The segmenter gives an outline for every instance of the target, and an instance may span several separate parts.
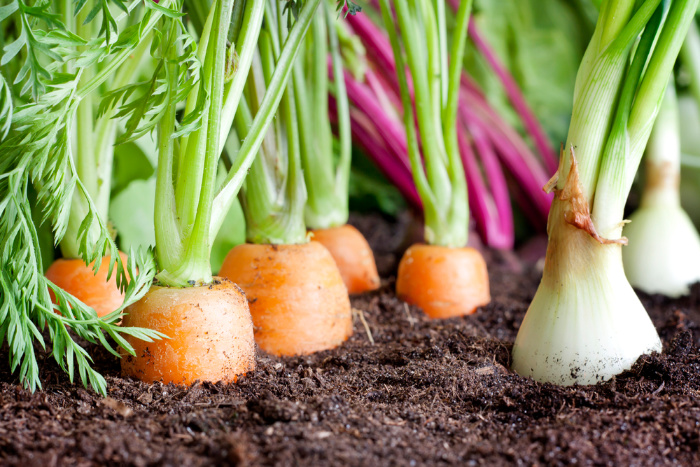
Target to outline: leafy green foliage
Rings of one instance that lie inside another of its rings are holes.
[[[172,94],[176,103],[185,101],[193,89],[198,86],[198,102],[193,111],[184,116],[172,138],[190,134],[201,126],[206,94],[202,77],[202,64],[197,55],[197,49],[195,41],[178,17],[169,17],[165,23],[174,22],[173,30],[164,36],[159,30],[154,31],[155,36],[151,49],[151,54],[158,63],[150,79],[125,86],[107,93],[101,102],[98,114],[102,116],[108,109],[121,104],[114,118],[125,118],[126,132],[119,137],[117,143],[121,144],[133,141],[153,131],[172,103]],[[177,57],[178,73],[175,89],[171,89],[170,69],[167,65],[169,58],[168,50],[179,46],[184,51]],[[167,44],[165,48],[160,47],[161,43]]]
[[[345,18],[348,14],[355,15],[361,12],[362,8],[357,4],[351,0],[337,0],[336,13],[341,14],[343,9],[347,6],[347,11],[344,16]]]
[[[50,6],[58,2],[40,1],[30,7],[21,0],[14,0],[10,5],[0,8],[0,22],[17,13],[21,27],[19,37],[5,47],[1,64],[21,58],[19,53],[23,48],[25,61],[14,79],[15,84],[26,80],[22,93],[32,89],[33,99],[13,109],[12,94],[4,76],[0,83],[0,214],[0,346],[7,338],[12,372],[18,371],[21,383],[32,390],[41,387],[35,345],[46,348],[42,330],[49,330],[52,356],[73,380],[76,370],[82,382],[105,394],[105,379],[92,369],[90,355],[73,338],[72,333],[91,343],[99,343],[114,354],[119,355],[105,336],[109,335],[126,352],[133,354],[133,349],[120,334],[127,334],[146,340],[161,338],[161,334],[149,330],[119,327],[117,323],[125,307],[139,299],[147,292],[155,275],[154,255],[151,249],[131,251],[127,265],[122,262],[107,225],[100,217],[94,204],[77,173],[72,152],[72,131],[78,105],[87,94],[99,88],[149,33],[164,14],[158,9],[146,9],[139,21],[124,29],[112,43],[110,34],[116,30],[116,23],[102,28],[98,36],[83,39],[68,31]],[[77,201],[84,203],[85,215],[79,222],[78,236],[80,256],[97,271],[104,256],[111,256],[109,269],[125,296],[124,304],[106,317],[98,318],[95,311],[53,284],[43,275],[44,267],[37,225],[51,225],[55,243],[61,242],[71,221],[71,204]],[[84,71],[99,61],[101,65],[99,72],[86,83],[82,80]],[[33,220],[30,200],[35,197],[36,207]],[[98,14],[91,11],[85,20],[90,21]],[[50,291],[55,296],[56,304],[52,303]],[[105,0],[96,5],[104,9]],[[103,15],[103,21],[112,22]]]
[[[0,140],[5,138],[7,135],[11,126],[13,110],[13,103],[11,90],[9,85],[2,74],[0,72]]]
[[[118,33],[117,23],[109,7],[110,3],[116,5],[119,9],[125,13],[128,13],[128,9],[122,0],[97,0],[92,8],[89,12],[84,22],[86,24],[94,20],[97,15],[101,12],[102,22],[100,32],[100,36],[104,35],[108,44],[111,43],[112,33]],[[88,0],[74,0],[74,16],[77,16],[86,4]]]
[[[14,82],[16,84],[20,83],[27,78],[22,94],[26,93],[31,89],[34,98],[45,91],[43,80],[51,79],[51,74],[41,61],[42,56],[56,62],[63,62],[62,56],[54,50],[56,44],[43,42],[37,35],[37,30],[33,29],[32,24],[38,22],[50,29],[56,28],[66,30],[58,15],[50,11],[51,2],[46,1],[40,2],[35,6],[29,6],[22,0],[14,0],[10,4],[0,9],[0,21],[5,20],[15,13],[19,14],[21,29],[17,38],[3,48],[3,54],[0,60],[0,65],[5,65],[18,55],[22,49],[26,49],[26,58]]]

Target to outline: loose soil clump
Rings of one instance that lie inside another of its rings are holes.
[[[256,372],[231,385],[197,384],[190,387],[145,383],[119,378],[119,362],[96,347],[91,347],[97,366],[109,383],[109,395],[106,399],[71,383],[46,353],[41,364],[44,389],[34,395],[21,388],[6,364],[0,365],[0,464],[5,465],[238,465],[486,465],[513,464],[698,465],[700,461],[700,353],[700,287],[694,287],[691,296],[678,300],[643,295],[643,300],[664,342],[664,354],[643,356],[630,371],[597,386],[564,388],[525,379],[508,371],[511,345],[541,276],[537,266],[521,262],[513,254],[488,254],[493,303],[469,317],[430,322],[417,308],[406,306],[393,294],[395,261],[401,254],[402,236],[390,232],[397,227],[376,218],[355,220],[376,249],[384,282],[380,291],[353,298],[355,335],[340,348],[305,357],[277,358],[259,352]],[[7,362],[7,347],[0,350],[0,358]]]

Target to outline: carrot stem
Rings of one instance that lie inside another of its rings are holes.
[[[390,40],[400,92],[409,158],[414,180],[424,206],[425,222],[425,236],[428,243],[446,246],[464,246],[467,242],[469,216],[466,181],[458,144],[456,123],[462,59],[472,2],[467,1],[460,4],[451,46],[451,62],[447,63],[444,3],[436,4],[425,0],[409,6],[405,0],[395,2],[396,21],[389,1],[381,0],[380,4],[383,20]],[[426,38],[425,43],[416,36],[415,30],[424,31]],[[413,90],[412,94],[407,75],[400,71],[406,69],[407,63]],[[415,121],[421,136],[419,144]],[[414,122],[414,103],[416,117]],[[406,59],[404,63],[404,48]]]
[[[306,117],[300,120],[301,151],[306,185],[308,190],[308,197],[305,215],[307,226],[312,229],[336,227],[345,224],[348,218],[348,190],[351,156],[351,139],[348,101],[336,28],[328,6],[324,3],[323,12],[316,15],[308,42],[310,49],[306,70],[302,61],[298,60],[295,69],[295,92],[297,96],[298,113]],[[334,78],[335,91],[333,95],[336,105],[332,111],[338,125],[339,143],[337,162],[333,149],[333,134],[328,116],[329,108],[329,94],[331,90],[329,75]]]
[[[215,197],[210,231],[212,239],[220,227],[223,220],[245,179],[248,170],[251,166],[266,135],[267,129],[275,117],[275,111],[285,91],[285,86],[302,40],[309,26],[320,0],[308,0],[304,5],[282,48],[273,73],[264,96],[252,125],[249,130],[247,135],[234,159],[225,181]]]

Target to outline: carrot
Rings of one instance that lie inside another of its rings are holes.
[[[433,245],[417,244],[410,247],[404,255],[399,265],[396,287],[398,298],[421,307],[426,314],[432,318],[446,318],[471,314],[480,306],[490,303],[489,280],[485,262],[481,254],[473,248],[453,248]]]
[[[126,356],[121,359],[122,374],[149,382],[157,381],[179,383],[189,385],[197,380],[213,382],[235,382],[237,377],[253,370],[255,365],[255,350],[252,323],[245,295],[237,286],[224,278],[215,278],[211,284],[186,288],[153,286],[143,298],[126,309],[123,325],[149,328],[161,332],[170,338],[150,343],[130,336],[125,336],[136,352],[136,357]]]
[[[116,279],[116,270],[107,281],[107,278],[111,256],[105,256],[96,274],[93,270],[93,263],[86,265],[82,259],[57,259],[44,274],[49,280],[95,310],[100,317],[107,315],[119,307],[124,302],[124,295],[117,286]],[[118,252],[125,265],[128,258],[123,252]],[[50,291],[52,300],[56,304],[55,295]]]
[[[234,247],[227,256],[219,274],[232,280],[242,287],[248,298],[255,331],[255,339],[262,350],[277,355],[301,355],[337,347],[352,334],[352,321],[350,304],[346,288],[330,253],[318,242],[313,241],[303,244],[281,245],[259,244],[245,244]]]
[[[312,230],[314,240],[320,243],[328,249],[337,265],[343,280],[350,294],[357,294],[375,290],[379,287],[380,282],[372,250],[363,235],[353,226],[346,224],[341,226],[324,229],[316,229]]]

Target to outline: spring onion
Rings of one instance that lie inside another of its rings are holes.
[[[678,106],[673,81],[668,86],[664,100],[658,115],[647,146],[645,183],[639,208],[630,217],[631,224],[624,229],[629,242],[628,247],[623,249],[623,261],[627,277],[633,287],[648,293],[658,293],[673,297],[689,294],[690,285],[700,280],[700,237],[691,220],[681,206],[679,188],[681,159]]]
[[[661,1],[608,0],[603,2],[595,31],[578,72],[571,125],[557,174],[548,185],[556,194],[549,217],[548,228],[549,241],[542,280],[520,328],[513,350],[513,369],[521,375],[557,384],[589,384],[608,379],[630,367],[641,354],[661,350],[661,344],[655,328],[624,274],[621,249],[626,240],[622,235],[624,206],[680,48],[698,4],[697,0]]]

